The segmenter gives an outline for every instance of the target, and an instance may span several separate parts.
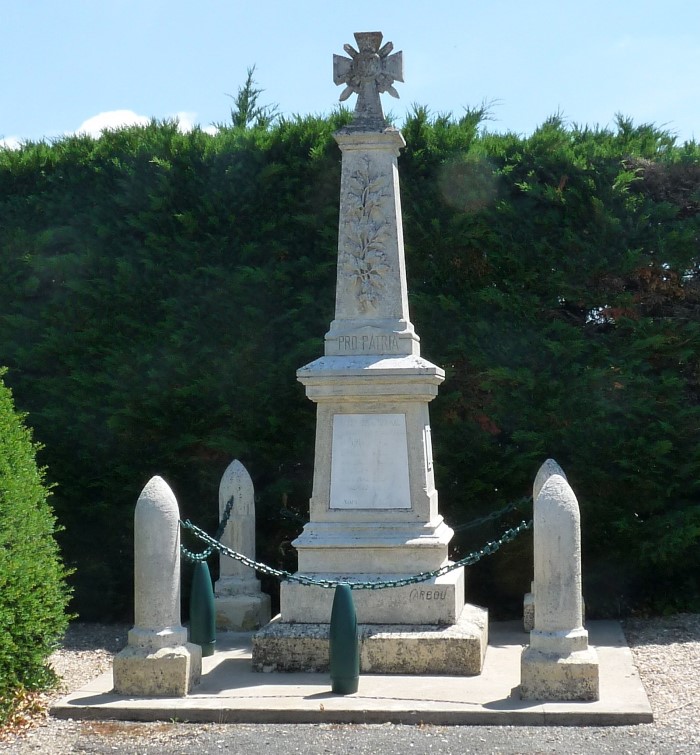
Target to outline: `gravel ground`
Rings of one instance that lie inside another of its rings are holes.
[[[277,753],[380,755],[398,753],[454,755],[467,753],[540,754],[602,753],[660,755],[700,752],[700,614],[682,614],[670,617],[627,621],[623,626],[654,712],[655,723],[628,727],[458,727],[375,725],[269,725],[100,722],[59,720],[37,714],[23,731],[0,740],[0,753],[56,755],[71,753],[188,755],[192,753],[243,753],[250,755]],[[46,704],[109,669],[113,654],[126,644],[126,626],[75,624],[70,628],[63,647],[52,656],[52,663],[64,682],[61,690],[44,697]]]

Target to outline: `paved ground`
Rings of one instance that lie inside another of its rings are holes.
[[[331,694],[328,674],[262,674],[251,671],[249,634],[221,635],[217,654],[204,660],[202,682],[185,698],[129,698],[112,693],[111,671],[53,705],[52,715],[69,718],[230,723],[317,724],[356,724],[379,723],[437,725],[620,725],[652,722],[651,709],[619,623],[610,621],[589,623],[590,642],[597,650],[600,666],[600,701],[547,703],[519,699],[520,652],[527,638],[519,622],[491,624],[489,645],[482,674],[474,677],[361,675],[358,693],[346,696]]]
[[[628,726],[459,726],[321,723],[317,724],[184,724],[173,720],[149,723],[107,720],[77,720],[36,717],[25,730],[0,740],[0,753],[15,755],[64,755],[68,753],[97,753],[107,755],[183,755],[191,753],[243,753],[250,755],[332,753],[339,755],[364,755],[482,753],[569,755],[583,753],[637,753],[661,755],[700,753],[700,614],[685,614],[664,617],[627,619],[624,632],[631,646],[636,666],[653,707],[654,723]],[[111,657],[125,645],[128,626],[83,624],[73,623],[62,647],[52,656],[52,662],[68,689],[77,689],[111,667]],[[49,694],[49,701],[56,701],[61,695]]]
[[[227,724],[183,724],[171,723],[153,724],[118,722],[82,722],[71,740],[64,739],[62,753],[98,753],[102,755],[218,755],[225,753],[252,755],[326,755],[459,755],[497,753],[504,755],[623,755],[630,753],[645,755],[697,755],[700,741],[680,730],[658,729],[652,724],[605,727],[466,726],[350,725],[326,724],[313,725]],[[24,746],[21,755],[34,752],[45,755],[46,749],[31,750]]]

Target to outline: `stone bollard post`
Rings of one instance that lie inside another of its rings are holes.
[[[533,505],[539,494],[542,487],[545,483],[553,474],[557,474],[566,479],[566,475],[556,461],[552,459],[547,459],[541,466],[535,478],[533,486]],[[534,583],[534,579],[531,583],[530,592],[525,594],[523,602],[523,626],[525,631],[529,632],[534,628],[535,612]]]
[[[201,650],[199,646],[187,642],[187,630],[181,625],[180,600],[181,585],[180,566],[180,530],[178,505],[172,490],[162,478],[155,476],[145,486],[137,502],[134,519],[134,590],[135,624],[128,634],[128,646],[115,657],[113,664],[114,691],[119,694],[134,696],[186,696],[201,677]]]
[[[535,625],[530,635],[530,645],[523,650],[521,661],[521,695],[522,699],[556,700],[597,700],[599,696],[599,671],[597,655],[588,645],[588,634],[582,624],[580,516],[577,499],[564,477],[559,474],[552,474],[544,482],[534,503],[534,549],[536,610],[534,620]]]
[[[269,622],[271,617],[271,605],[269,595],[262,593],[260,583],[253,570],[238,561],[222,555],[220,559],[220,577],[215,586],[216,625],[220,631],[248,631],[260,628]],[[255,561],[255,512],[253,483],[247,471],[240,461],[234,460],[225,471],[219,487],[219,520],[223,515],[228,501],[233,496],[234,504],[229,521],[221,538],[221,542],[233,550]]]

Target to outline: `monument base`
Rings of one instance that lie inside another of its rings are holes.
[[[268,623],[271,617],[271,605],[270,596],[265,593],[256,594],[226,595],[215,595],[216,627],[218,631],[250,631],[258,629]]]
[[[353,590],[353,596],[358,623],[364,624],[453,625],[460,619],[464,605],[464,568],[460,567],[439,577],[401,587],[373,590]],[[297,582],[287,581],[281,583],[280,600],[282,620],[286,623],[328,623],[330,619],[334,590],[325,588],[303,585]],[[395,574],[334,574],[315,573],[306,575],[318,579],[330,579],[351,584],[358,581],[379,581],[402,578],[411,575]]]
[[[360,673],[417,675],[424,674],[436,674],[473,676],[481,673],[488,642],[488,613],[486,609],[466,604],[457,623],[447,626],[392,624],[358,624],[360,647]],[[278,616],[253,637],[252,665],[256,672],[327,672],[329,668],[329,624],[283,623]]]
[[[591,648],[573,652],[565,656],[543,652],[526,646],[521,657],[521,682],[520,691],[521,699],[552,701],[593,701],[599,699],[599,666],[596,651]]]
[[[128,696],[185,697],[200,680],[202,661],[201,649],[199,645],[186,643],[175,647],[163,647],[156,650],[129,645],[114,657],[113,664],[114,693]]]

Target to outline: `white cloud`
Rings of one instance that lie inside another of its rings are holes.
[[[197,114],[194,112],[182,111],[175,114],[172,118],[177,119],[178,123],[178,128],[181,133],[186,133],[192,130],[196,126],[198,126],[196,119]],[[201,130],[206,133],[213,135],[217,133],[218,129],[214,126],[201,127],[200,125]]]
[[[100,113],[87,119],[73,132],[69,132],[64,135],[77,134],[84,134],[98,139],[104,130],[112,130],[135,125],[147,125],[151,122],[151,118],[133,111],[124,109]],[[167,117],[178,122],[178,128],[181,133],[187,133],[197,126],[196,113],[189,111],[181,111]],[[26,140],[17,136],[0,137],[0,149],[19,149]],[[202,128],[204,132],[213,135],[219,131],[215,126],[207,126]]]
[[[88,119],[81,124],[75,132],[79,134],[86,134],[98,138],[103,130],[111,130],[133,125],[148,125],[151,119],[146,116],[140,115],[130,110],[117,110],[100,113]]]
[[[194,128],[195,124],[196,113],[192,112],[183,111],[177,113],[172,117],[178,121],[178,130],[182,133],[186,133],[190,131]]]
[[[18,137],[10,136],[12,137],[0,138],[0,148],[5,148],[14,150],[19,149],[23,141]]]
[[[133,125],[147,125],[152,121],[149,117],[138,114],[130,110],[116,110],[101,113],[88,119],[81,124],[75,133],[80,134],[86,134],[98,138],[104,130],[110,130]],[[195,112],[187,111],[181,111],[167,117],[178,121],[178,128],[181,133],[186,133],[190,131],[197,125]],[[214,134],[218,132],[215,126],[209,126],[202,129],[205,133]]]

